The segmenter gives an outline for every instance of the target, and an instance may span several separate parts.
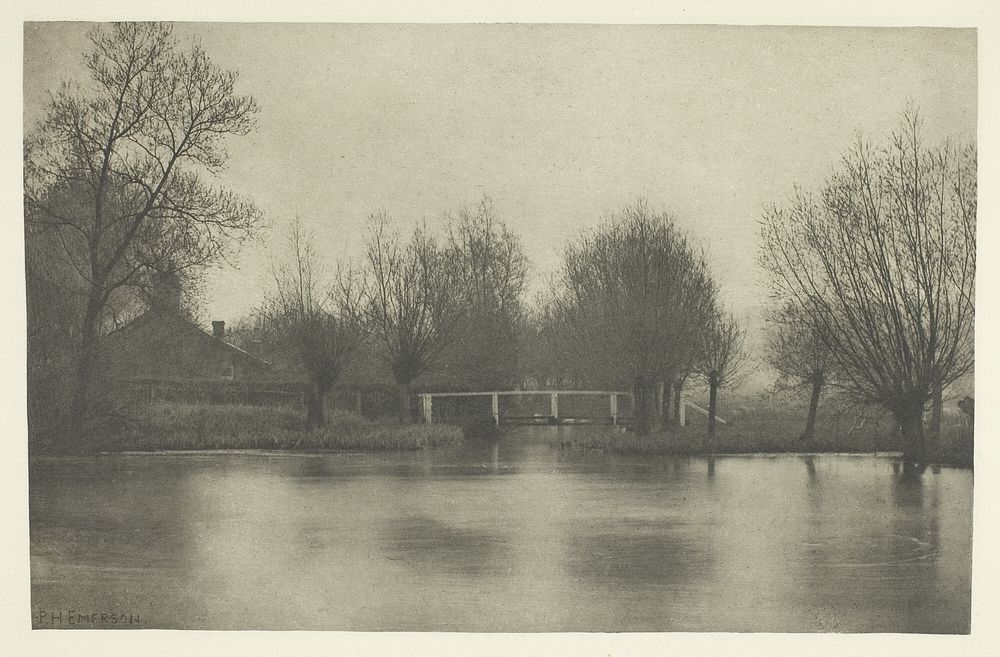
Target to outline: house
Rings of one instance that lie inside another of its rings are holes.
[[[149,381],[183,383],[206,382],[265,382],[273,379],[271,365],[226,341],[224,321],[213,321],[210,333],[180,312],[162,308],[151,308],[131,322],[105,337],[103,348],[108,377],[116,381]]]
[[[168,278],[160,283],[153,295],[148,310],[103,338],[101,348],[101,374],[107,385],[115,391],[144,399],[246,403],[266,401],[275,396],[293,401],[301,397],[300,391],[276,384],[275,368],[265,360],[249,353],[228,341],[224,321],[212,321],[212,331],[206,330],[181,309],[179,285]]]

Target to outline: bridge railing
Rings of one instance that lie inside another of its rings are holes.
[[[516,390],[510,391],[422,393],[418,395],[424,423],[432,423],[435,416],[434,400],[438,398],[440,407],[446,405],[440,403],[449,399],[478,398],[489,402],[489,411],[484,403],[474,412],[459,413],[455,411],[456,403],[438,413],[439,417],[443,415],[446,420],[465,420],[476,417],[484,417],[488,412],[497,426],[504,420],[514,421],[559,423],[565,421],[609,421],[613,425],[629,423],[632,419],[632,393],[622,391],[535,390]],[[585,396],[607,398],[607,415],[590,409],[581,410],[573,401]],[[686,424],[685,414],[688,407],[706,416],[710,413],[682,396],[679,421],[682,426]],[[546,408],[538,408],[538,400],[547,401]],[[530,402],[524,403],[530,397],[536,397],[534,408]],[[726,425],[725,420],[716,416],[717,421]],[[515,402],[503,406],[506,399]],[[514,410],[516,414],[500,412]]]
[[[502,420],[526,422],[607,421],[614,425],[631,421],[632,393],[619,391],[569,390],[516,390],[510,391],[424,393],[418,395],[424,422],[433,423],[435,416],[455,419],[454,409],[459,405],[447,402],[470,398],[479,398],[489,403],[488,411],[485,404],[473,412],[473,416],[491,415],[495,424],[499,425]],[[580,403],[584,397],[607,399],[599,405]],[[443,409],[435,410],[435,399]]]

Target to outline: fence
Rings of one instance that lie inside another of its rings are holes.
[[[224,381],[188,381],[184,382],[157,380],[130,380],[116,382],[112,385],[115,395],[130,402],[168,402],[202,404],[237,405],[268,405],[301,407],[305,404],[306,385],[294,383]]]

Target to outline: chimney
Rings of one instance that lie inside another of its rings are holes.
[[[150,305],[152,309],[161,312],[180,313],[181,307],[182,288],[179,276],[174,271],[166,270],[155,274],[151,292]]]
[[[220,339],[224,339],[225,335],[225,322],[220,320],[213,320],[212,323],[213,333],[214,337]]]

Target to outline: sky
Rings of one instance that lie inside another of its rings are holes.
[[[739,313],[756,314],[767,296],[763,276],[756,267],[757,222],[765,206],[784,201],[795,185],[818,189],[858,133],[878,141],[890,132],[909,100],[920,107],[930,139],[976,139],[977,104],[976,31],[959,29],[562,25],[411,25],[186,23],[175,26],[181,40],[198,39],[217,65],[240,72],[239,91],[253,95],[261,107],[255,132],[229,142],[230,161],[217,182],[253,199],[272,225],[262,241],[244,249],[234,264],[212,269],[207,279],[203,319],[238,320],[269,290],[268,262],[282,256],[284,227],[297,216],[314,234],[327,264],[360,256],[367,216],[385,210],[405,228],[424,218],[433,224],[445,213],[490,197],[501,220],[520,237],[532,265],[533,290],[558,268],[565,244],[598,224],[606,214],[641,196],[672,215],[706,251],[725,301]],[[36,23],[25,26],[24,93],[26,131],[42,114],[49,94],[63,80],[83,80],[82,55],[88,48],[85,23]]]

